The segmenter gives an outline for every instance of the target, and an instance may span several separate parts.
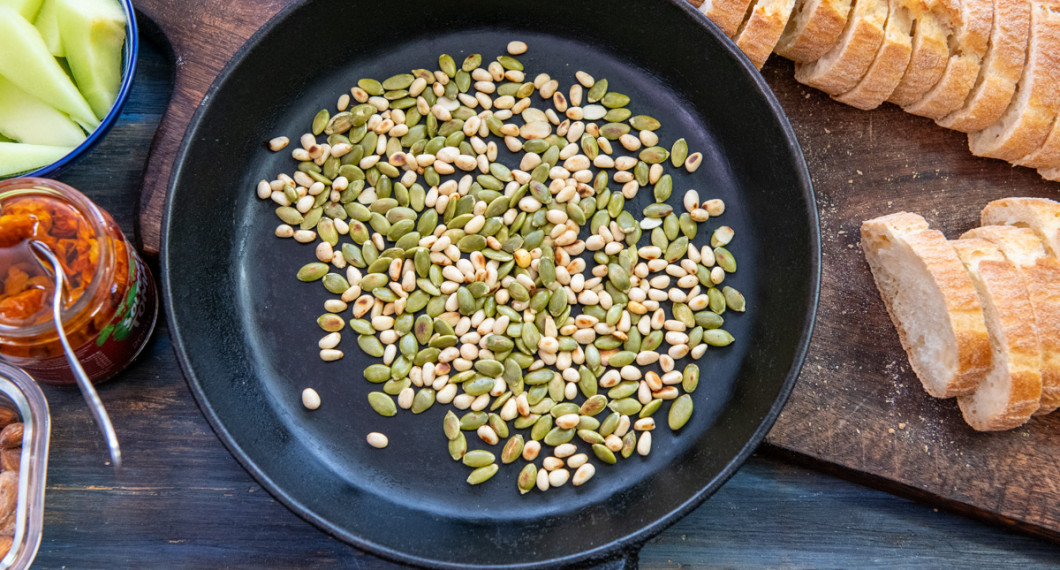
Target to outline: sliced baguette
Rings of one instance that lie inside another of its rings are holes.
[[[929,229],[926,220],[915,214],[901,212],[862,222],[861,244],[877,286],[914,371],[930,395],[941,398],[973,393],[991,363],[990,343],[981,304],[971,280],[952,246],[940,232]]]
[[[981,130],[991,125],[1001,117],[1011,100],[1024,66],[1030,22],[1030,4],[1025,0],[994,0],[994,23],[988,48],[983,60],[978,80],[963,107],[937,121],[940,126],[964,132],[971,132]]]
[[[1042,241],[1047,253],[1051,256],[1060,258],[1060,203],[1043,198],[1011,197],[990,202],[981,212],[980,217],[982,226],[997,225],[1008,225],[1031,228]]]
[[[720,28],[728,37],[732,38],[744,20],[752,0],[703,0],[698,9]]]
[[[1041,346],[1041,365],[1042,387],[1040,406],[1035,415],[1047,414],[1060,407],[1060,260],[1047,254],[1041,241],[1031,229],[1011,226],[983,226],[969,231],[962,235],[960,239],[973,238],[985,239],[998,247],[1005,256],[1021,272],[1033,312]]]
[[[885,40],[869,69],[855,88],[841,95],[835,96],[836,100],[863,110],[873,109],[883,103],[893,92],[902,78],[910,60],[912,40],[912,17],[908,9],[904,7],[903,0],[890,0],[889,13],[885,30]]]
[[[1055,119],[1050,133],[1040,147],[1031,153],[1015,162],[1018,165],[1033,168],[1047,168],[1060,167],[1060,120]],[[1056,117],[1060,118],[1060,109]]]
[[[958,404],[966,422],[978,431],[995,431],[1015,428],[1025,423],[1039,407],[1042,387],[1040,346],[1032,308],[1020,272],[1004,256],[998,248],[986,240],[972,238],[952,241],[952,245],[971,278],[980,299],[990,339],[991,366],[982,381],[973,393],[958,396]]]
[[[980,70],[982,59],[987,50],[993,22],[993,7],[992,0],[961,0],[959,21],[949,24],[954,31],[951,54],[942,78],[938,82],[921,100],[903,107],[906,112],[934,119],[940,119],[952,112],[961,108],[975,84]]]
[[[747,19],[737,32],[734,38],[738,48],[745,53],[757,69],[761,69],[776,45],[787,24],[794,7],[795,0],[757,0]]]
[[[937,83],[944,73],[949,56],[947,35],[934,16],[928,12],[923,12],[914,20],[912,47],[910,61],[898,85],[887,100],[899,106],[910,105],[922,99]]]
[[[796,63],[795,79],[802,83],[819,89],[831,95],[838,95],[849,91],[855,87],[868,70],[884,40],[888,8],[887,0],[853,0],[850,16],[837,44],[818,60],[811,63]]]
[[[807,63],[817,60],[836,44],[844,28],[851,5],[851,0],[799,0],[796,4],[793,14],[774,51],[781,56],[798,63]]]
[[[1038,172],[1041,177],[1047,180],[1060,182],[1060,166],[1052,168],[1047,168],[1039,169]]]
[[[1015,94],[1002,117],[984,130],[969,134],[969,148],[975,156],[991,157],[1011,161],[1015,161],[1027,156],[1039,148],[1048,136],[1060,103],[1060,9],[1032,1],[1030,34],[1027,52],[1027,60]]]

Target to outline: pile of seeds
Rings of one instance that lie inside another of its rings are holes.
[[[694,245],[701,224],[724,213],[722,200],[702,200],[694,189],[684,193],[680,210],[669,204],[674,186],[666,165],[695,172],[703,159],[681,139],[661,147],[655,117],[632,114],[629,98],[581,70],[567,91],[546,73],[529,80],[517,56],[527,51],[523,42],[511,42],[507,53],[484,65],[480,54],[469,55],[459,67],[450,55],[440,56],[437,70],[418,69],[379,81],[365,78],[338,100],[336,115],[322,109],[291,153],[298,170],[258,183],[258,197],[275,201],[280,224],[274,235],[315,245],[316,259],[297,270],[298,280],[321,283],[331,295],[317,321],[326,334],[318,343],[324,361],[341,360],[343,335],[355,334],[360,351],[381,360],[363,369],[365,379],[381,388],[368,394],[368,403],[380,416],[395,416],[400,408],[418,415],[436,404],[451,405],[442,423],[450,455],[472,469],[467,483],[479,485],[500,469],[493,448],[501,445],[499,463],[527,462],[516,479],[519,491],[583,484],[595,475],[596,466],[650,453],[656,414],[665,406],[668,428],[679,431],[689,420],[700,372],[695,362],[678,371],[676,361],[735,341],[723,328],[725,311],[744,311],[744,296],[722,283],[737,265],[727,246],[735,234],[729,226],[715,227],[706,246]],[[641,192],[651,192],[655,201],[636,216],[625,208]],[[500,162],[498,140],[519,163],[514,169]],[[316,392],[307,387],[302,399],[311,410],[322,404]],[[281,136],[268,143],[273,152],[285,149],[290,140]],[[386,436],[373,431],[368,444],[385,448]],[[469,450],[469,432],[487,448]]]

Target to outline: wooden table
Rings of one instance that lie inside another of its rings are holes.
[[[177,365],[163,319],[140,360],[100,389],[121,440],[126,467],[118,477],[108,465],[104,443],[77,391],[45,387],[53,418],[44,533],[35,568],[381,568],[394,566],[327,536],[280,505],[245,472],[221,444],[197,408]],[[704,567],[860,567],[878,566],[981,567],[1047,567],[1060,562],[1060,546],[815,471],[813,465],[795,465],[773,447],[765,446],[712,499],[646,545],[639,560],[643,568]],[[135,87],[121,120],[101,145],[61,177],[111,212],[126,232],[132,234],[140,181],[150,142],[168,98],[171,66],[159,49],[143,41]]]

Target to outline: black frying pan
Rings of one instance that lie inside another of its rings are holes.
[[[251,474],[289,508],[338,538],[389,559],[420,565],[552,566],[624,557],[714,492],[754,450],[772,424],[795,381],[809,337],[819,282],[819,236],[810,179],[790,127],[760,76],[706,19],[682,2],[631,0],[568,2],[405,1],[401,6],[343,0],[305,1],[285,11],[254,37],[223,73],[195,117],[176,162],[163,225],[162,278],[174,345],[194,395],[220,437]],[[328,107],[361,76],[384,78],[401,70],[434,66],[439,53],[500,55],[509,39],[527,40],[531,51],[521,58],[529,70],[546,71],[569,86],[577,69],[585,70],[632,97],[637,109],[660,118],[664,142],[683,136],[706,157],[696,175],[677,174],[674,187],[725,199],[729,207],[721,221],[738,229],[733,248],[741,268],[730,281],[748,297],[749,311],[726,320],[738,343],[706,355],[693,420],[675,437],[664,427],[656,431],[652,455],[601,467],[590,484],[519,496],[513,483],[521,462],[503,468],[493,481],[474,488],[463,483],[468,468],[449,460],[441,430],[442,405],[420,416],[379,417],[367,407],[361,370],[369,363],[349,336],[343,342],[346,359],[327,365],[316,356],[316,319],[326,295],[320,286],[298,283],[294,270],[313,258],[312,247],[272,237],[273,206],[254,197],[255,181],[292,168],[288,154],[263,151],[261,142],[282,133],[296,140],[318,108]],[[317,388],[324,405],[314,413],[303,409],[298,396],[305,385]],[[392,444],[385,450],[369,449],[363,437],[374,429],[388,433]]]

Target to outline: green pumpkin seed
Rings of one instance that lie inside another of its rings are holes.
[[[524,440],[522,434],[516,434],[510,438],[503,448],[501,455],[502,464],[510,464],[520,457],[524,446]]]
[[[655,203],[644,208],[643,213],[644,216],[650,218],[657,218],[661,219],[664,218],[673,212],[673,208],[669,204],[661,203]]]
[[[555,427],[547,433],[543,439],[543,441],[546,445],[555,446],[570,442],[576,434],[576,429],[562,429],[558,427]]]
[[[460,429],[464,431],[474,431],[488,422],[488,414],[481,412],[474,412],[469,412],[460,418]]]
[[[397,412],[397,407],[392,398],[383,392],[369,392],[368,397],[369,403],[372,409],[382,416],[387,417],[394,416]]]
[[[319,135],[324,132],[325,127],[326,127],[330,118],[330,115],[327,109],[322,109],[315,116],[312,123],[312,133],[315,135]]]
[[[689,154],[688,144],[684,138],[679,138],[673,143],[670,153],[671,164],[676,168],[683,166]]]
[[[448,440],[456,439],[461,434],[460,419],[449,409],[443,419],[443,431]]]
[[[630,98],[626,95],[615,92],[607,92],[600,100],[600,102],[603,106],[611,109],[620,107],[624,107],[629,104]]]
[[[711,346],[720,347],[728,346],[730,344],[735,340],[731,334],[723,329],[712,329],[704,331],[703,336],[703,342]]]
[[[449,54],[443,54],[438,58],[439,69],[446,75],[452,79],[456,73],[456,67],[454,59]]]
[[[723,269],[726,273],[734,273],[737,271],[735,258],[728,249],[719,246],[713,249],[717,265]]]
[[[653,191],[656,202],[664,202],[668,200],[672,193],[673,184],[671,176],[668,174],[664,174],[655,185]]]
[[[637,437],[636,432],[630,430],[623,438],[623,445],[621,451],[622,457],[627,458],[631,456],[635,450],[637,442]]]
[[[652,400],[647,404],[644,405],[644,406],[638,414],[638,417],[643,418],[650,417],[660,408],[663,401],[657,398]]]
[[[365,354],[378,358],[383,356],[384,350],[380,341],[373,335],[360,335],[358,338],[358,345]]]
[[[467,479],[467,483],[473,485],[480,484],[490,479],[498,471],[499,467],[495,464],[491,464],[491,465],[480,467],[471,472]]]
[[[689,420],[693,411],[693,402],[691,397],[687,394],[683,394],[675,400],[671,405],[668,417],[668,424],[672,431],[676,431],[682,428]]]
[[[744,312],[746,307],[746,302],[744,296],[736,289],[730,286],[723,286],[722,291],[727,307],[733,311]]]
[[[609,360],[609,366],[617,368],[632,364],[636,358],[636,354],[631,351],[622,351],[611,356]]]
[[[654,131],[660,128],[661,124],[657,119],[647,115],[636,115],[629,120],[632,127],[638,130]]]
[[[517,479],[517,487],[522,495],[533,489],[536,483],[537,475],[537,469],[536,465],[532,463],[528,463],[521,471]]]
[[[460,433],[456,438],[449,440],[448,445],[449,453],[453,460],[460,461],[467,451],[467,444],[466,439],[463,433]]]
[[[668,150],[659,146],[653,146],[641,150],[638,156],[640,160],[648,164],[658,164],[667,160],[670,154]]]
[[[682,376],[682,388],[686,393],[690,394],[694,392],[698,385],[700,376],[700,371],[698,365],[691,363],[685,366]]]
[[[593,103],[600,101],[608,91],[608,79],[598,79],[586,93],[586,98],[588,102]]]
[[[428,388],[421,388],[416,394],[414,398],[411,410],[415,415],[423,412],[430,408],[435,403],[435,390]]]
[[[494,463],[495,459],[495,455],[489,451],[483,450],[473,450],[467,452],[462,459],[463,464],[475,468],[484,467]]]
[[[318,280],[328,274],[329,267],[327,264],[316,262],[309,263],[300,268],[297,274],[297,278],[301,281],[306,282],[310,282]]]
[[[592,449],[597,458],[606,463],[611,464],[616,464],[617,459],[612,451],[604,445],[600,444],[593,444]]]
[[[617,427],[621,419],[621,415],[617,412],[612,412],[601,424],[597,432],[605,438],[613,433]]]
[[[391,368],[381,364],[374,364],[365,368],[363,374],[366,380],[372,383],[381,383],[387,381],[391,375]]]

